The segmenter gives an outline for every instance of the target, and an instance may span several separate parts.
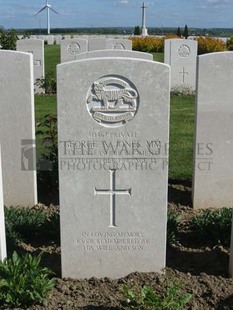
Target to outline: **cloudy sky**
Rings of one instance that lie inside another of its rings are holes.
[[[60,14],[58,15],[51,13],[51,27],[65,28],[66,27],[123,27],[141,25],[141,5],[142,1],[134,0],[49,0],[49,4]],[[146,12],[147,20],[146,25],[149,27],[178,27],[182,27],[186,24],[190,27],[198,27],[202,28],[217,27],[233,28],[233,0],[149,0],[145,1],[148,6]],[[47,0],[0,0],[0,25],[6,28],[46,28],[46,13],[45,11],[35,17],[34,14],[42,8],[45,4]]]

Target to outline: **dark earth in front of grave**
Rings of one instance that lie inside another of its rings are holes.
[[[190,233],[190,219],[195,214],[199,214],[201,210],[194,211],[191,207],[191,189],[190,184],[178,184],[174,181],[169,184],[169,202],[168,207],[180,213],[181,217],[181,222],[179,232],[179,244],[167,248],[167,268],[164,275],[153,273],[140,273],[136,272],[117,280],[113,280],[108,278],[100,279],[93,278],[80,280],[61,279],[60,260],[60,249],[59,245],[55,243],[49,244],[44,240],[33,240],[29,243],[21,243],[16,250],[22,253],[29,252],[36,254],[42,251],[44,252],[42,264],[56,272],[56,283],[55,287],[50,294],[48,300],[42,305],[37,305],[29,307],[28,309],[47,309],[45,310],[72,309],[94,310],[101,309],[110,310],[125,309],[127,306],[127,299],[122,292],[125,285],[139,289],[144,285],[151,286],[157,293],[162,294],[171,286],[171,283],[183,283],[182,291],[188,293],[192,294],[192,299],[185,307],[185,309],[199,310],[218,309],[223,309],[228,310],[233,309],[233,278],[228,278],[229,253],[229,249],[220,245],[210,246],[201,246],[199,242],[193,238]],[[43,209],[47,212],[58,212],[59,208],[52,205],[48,207],[42,204],[37,207]]]

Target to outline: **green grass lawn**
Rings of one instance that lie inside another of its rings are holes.
[[[46,128],[42,125],[41,127],[40,124],[45,120],[45,116],[48,115],[57,115],[57,103],[56,96],[52,95],[35,95],[35,117],[36,131],[42,131],[45,133]],[[38,134],[37,132],[36,137],[36,148],[37,158],[39,159],[43,150],[42,142],[44,137],[45,137],[45,134]]]
[[[192,172],[193,150],[194,134],[194,130],[195,96],[171,96],[170,119],[170,132],[169,173],[169,179],[186,180],[192,180]]]
[[[171,96],[170,121],[170,141],[169,178],[179,180],[191,180],[192,178],[193,141],[194,137],[194,103],[195,99],[194,96]],[[37,95],[35,99],[36,123],[41,122],[46,114],[56,114],[56,96],[44,95]],[[55,45],[45,45],[45,53],[46,73],[56,77],[56,66],[60,61],[60,47]],[[154,53],[153,56],[156,61],[163,62],[164,53]],[[37,150],[40,154],[41,151],[41,142],[42,135],[37,135],[38,146]]]
[[[56,65],[60,63],[60,45],[45,45],[44,55],[45,57],[45,74],[46,76],[50,76],[54,78],[56,78]]]
[[[153,60],[156,61],[160,62],[164,62],[164,53],[152,53],[153,57]]]

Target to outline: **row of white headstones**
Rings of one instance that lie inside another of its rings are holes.
[[[187,86],[194,90],[195,90],[196,76],[197,43],[198,42],[194,40],[174,39],[165,40],[164,53],[164,63],[168,64],[172,67],[171,76],[171,87],[173,88],[179,86]],[[86,53],[99,50],[100,55],[102,50],[110,50],[121,51],[121,56],[126,57],[123,52],[132,50],[132,41],[125,39],[117,39],[95,38],[90,39],[75,38],[71,39],[68,39],[61,41],[61,46],[60,50],[61,58],[61,63],[70,61],[80,59],[80,54],[84,55]],[[34,80],[43,78],[45,69],[44,68],[44,41],[39,39],[23,39],[17,41],[17,51],[30,52],[34,55]],[[35,92],[38,93],[43,92],[43,90],[35,86]],[[92,55],[93,57],[97,55]]]
[[[233,91],[230,85],[233,74],[233,53],[226,52],[202,56],[198,58],[197,99],[195,154],[194,185],[194,201],[197,207],[215,207],[232,206],[232,178],[233,174],[232,155],[232,103]],[[35,131],[34,108],[33,79],[33,54],[5,51],[0,51],[1,75],[0,73],[1,107],[0,140],[2,147],[2,156],[3,182],[5,205],[12,205],[31,206],[37,204],[37,194],[35,160]],[[169,69],[167,65],[156,63],[150,60],[140,59],[132,52],[131,56],[125,58],[105,57],[103,52],[101,71],[115,75],[111,70],[111,66],[116,69],[116,63],[120,64],[117,68],[118,76],[127,76],[128,67],[124,65],[128,63],[132,65],[136,73],[137,67],[146,67],[147,71],[142,74],[150,75],[150,67],[154,67],[159,72],[156,81],[163,80],[163,73]],[[3,196],[2,185],[0,180],[0,196],[1,220],[0,224],[1,250],[1,260],[6,256],[6,250],[3,205]],[[146,80],[142,81],[139,74],[131,77],[137,89],[141,89],[141,104],[143,107],[143,95],[148,93]],[[91,70],[97,74],[92,64],[97,64],[97,58],[79,62],[88,70],[88,79],[92,73]],[[72,96],[72,88],[69,93],[65,93],[66,89],[60,73],[58,83],[60,87],[60,96]],[[69,72],[75,73],[71,63],[61,67],[60,71],[64,70],[69,78]],[[158,96],[163,96],[164,87],[160,89],[155,88]],[[151,98],[144,97],[145,103],[151,106]],[[231,253],[230,271],[232,275],[233,253]],[[132,121],[130,126],[135,129],[137,124]],[[123,86],[128,84],[126,80],[119,82]],[[76,72],[85,77],[84,71]],[[74,68],[79,66],[78,60]],[[153,75],[150,82],[153,84]],[[104,67],[105,61],[108,67]],[[169,106],[169,100],[165,104]],[[166,195],[165,189],[162,195]],[[233,243],[230,250],[233,251]],[[164,265],[160,261],[159,266]],[[170,91],[167,86],[166,92]],[[146,112],[143,117],[147,117]],[[165,203],[163,209],[167,207]],[[166,221],[163,224],[165,228]]]

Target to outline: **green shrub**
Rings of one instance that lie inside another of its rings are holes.
[[[12,207],[8,208],[5,208],[5,216],[6,234],[7,238],[11,239],[15,239],[15,241],[20,241],[25,240],[34,236],[39,232],[41,227],[45,224],[46,219],[46,215],[44,211],[40,210],[36,210],[33,208]]]
[[[178,240],[177,236],[178,232],[178,227],[180,219],[180,218],[179,214],[175,212],[168,209],[167,222],[167,243],[168,245],[172,245],[176,244]]]
[[[5,208],[5,214],[6,236],[8,241],[13,245],[18,242],[24,241],[25,242],[31,242],[36,239],[49,241],[50,238],[53,242],[59,243],[60,236],[59,213],[53,210],[50,214],[46,214],[45,210],[38,209],[37,207],[32,208],[14,207]]]
[[[139,26],[135,26],[134,31],[134,35],[140,35],[141,34],[140,27]]]
[[[164,50],[164,40],[163,38],[151,37],[133,37],[129,38],[132,40],[132,49],[137,51],[148,52],[163,52]]]
[[[200,215],[194,216],[191,221],[195,235],[204,243],[209,242],[216,244],[220,243],[224,245],[228,245],[229,247],[230,241],[231,230],[232,214],[233,209],[229,208],[223,208],[216,210],[206,210]]]
[[[44,78],[40,78],[42,79],[37,78],[35,84],[37,86],[43,90],[44,90],[46,94],[56,94],[57,90],[57,86],[56,79],[50,74],[49,74]]]
[[[177,85],[171,88],[171,95],[176,96],[193,96],[195,95],[195,91],[191,86],[185,85]]]
[[[12,29],[8,31],[3,31],[1,28],[0,33],[0,44],[2,47],[2,49],[9,50],[16,50],[16,43],[18,39],[17,33],[16,30]]]
[[[40,160],[39,159],[38,176],[38,183],[45,184],[47,189],[52,190],[58,190],[58,151],[57,128],[57,116],[52,114],[51,115],[47,114],[41,122],[37,124],[36,135],[42,135],[42,142],[43,148]]]
[[[181,285],[177,284],[172,284],[172,286],[161,296],[156,293],[153,288],[148,286],[144,286],[138,290],[131,288],[127,286],[123,287],[123,293],[127,299],[128,303],[127,309],[146,310],[150,310],[154,309],[159,310],[182,310],[185,304],[189,302],[192,296],[191,294],[181,292]]]
[[[16,307],[23,306],[28,306],[33,304],[42,303],[46,299],[49,292],[53,288],[55,283],[54,279],[48,279],[53,274],[49,269],[40,267],[39,265],[41,260],[41,254],[35,257],[34,257],[29,254],[21,257],[14,251],[12,258],[7,259],[0,263],[0,301],[2,305],[8,304],[8,305]]]
[[[208,37],[198,37],[197,42],[198,40],[198,52],[199,56],[201,54],[217,52],[224,51],[226,50],[226,45],[221,39]]]
[[[233,51],[233,36],[231,36],[230,39],[228,39],[226,44],[227,48],[229,51]]]

